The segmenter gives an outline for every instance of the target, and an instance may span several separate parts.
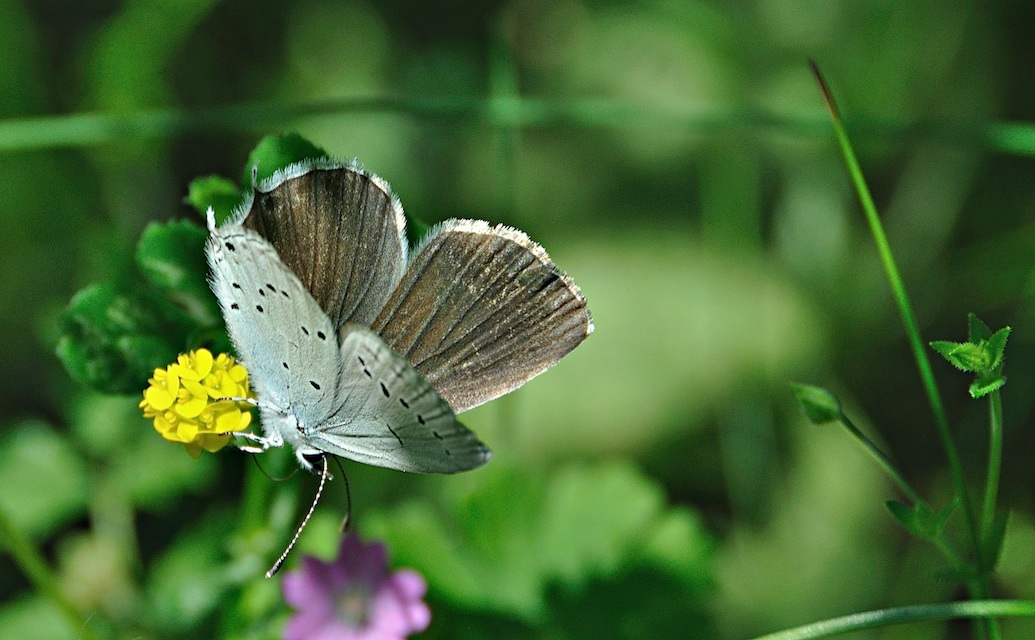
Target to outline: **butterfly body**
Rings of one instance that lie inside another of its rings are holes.
[[[354,166],[323,160],[293,165],[263,183],[230,221],[217,228],[210,213],[208,251],[212,288],[221,305],[228,332],[256,387],[264,436],[247,435],[254,451],[290,443],[303,467],[306,455],[333,454],[369,464],[423,473],[451,473],[474,468],[489,460],[490,450],[455,418],[456,413],[508,392],[556,362],[593,330],[580,290],[551,263],[545,252],[519,231],[478,221],[450,220],[432,230],[409,258],[401,207],[384,182]]]

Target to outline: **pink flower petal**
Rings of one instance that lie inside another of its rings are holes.
[[[285,600],[297,610],[284,629],[284,640],[401,640],[411,634],[425,630],[430,623],[431,611],[422,599],[427,587],[424,578],[415,571],[406,569],[389,574],[387,548],[378,542],[364,544],[355,534],[349,533],[342,541],[337,559],[330,564],[311,557],[304,558],[300,569],[285,576],[282,586]]]

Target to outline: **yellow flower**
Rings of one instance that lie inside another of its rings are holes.
[[[145,418],[153,418],[154,427],[162,437],[170,441],[184,444],[191,457],[198,458],[203,450],[215,452],[230,442],[228,433],[243,431],[251,424],[252,414],[247,403],[228,401],[229,397],[254,398],[249,386],[247,370],[232,357],[224,353],[215,358],[206,348],[177,356],[177,361],[164,369],[156,369],[139,405]]]

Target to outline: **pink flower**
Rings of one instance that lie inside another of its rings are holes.
[[[416,571],[405,569],[389,574],[386,548],[380,543],[365,544],[351,532],[343,538],[337,559],[329,564],[312,557],[304,557],[302,569],[287,574],[283,581],[284,598],[297,612],[284,627],[283,640],[400,640],[411,634],[424,631],[430,623],[430,608],[421,600],[426,591],[426,581]]]

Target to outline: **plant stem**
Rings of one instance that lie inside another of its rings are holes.
[[[888,457],[880,450],[878,446],[855,426],[848,417],[842,414],[840,422],[862,446],[913,504],[925,504],[923,499],[894,466]],[[956,552],[943,537],[943,535],[930,539],[935,546],[947,560],[952,568],[959,573],[963,573],[964,564]]]
[[[717,110],[711,113],[648,104],[635,100],[563,99],[528,96],[470,96],[446,97],[355,97],[305,102],[250,102],[190,109],[162,108],[120,113],[79,113],[0,119],[0,153],[61,148],[82,148],[131,141],[160,139],[192,133],[237,131],[260,135],[269,131],[294,127],[300,119],[316,117],[341,117],[356,114],[395,114],[428,120],[441,119],[506,127],[574,126],[579,127],[681,127],[696,133],[750,131],[791,133],[807,138],[818,138],[827,125],[827,118],[814,113],[782,116],[756,111]],[[990,125],[953,121],[904,122],[877,118],[861,118],[853,121],[856,129],[877,140],[899,140],[907,136],[913,139],[936,141],[973,148],[987,148],[1003,154],[1035,157],[1035,126],[1028,123],[998,123]]]
[[[829,111],[839,146],[852,182],[855,188],[883,264],[893,296],[898,307],[929,402],[933,411],[938,432],[950,469],[955,493],[960,499],[969,535],[975,554],[979,578],[975,597],[984,598],[988,596],[987,570],[982,552],[981,536],[971,498],[967,489],[959,453],[952,435],[926,350],[899,271],[893,257],[891,249],[857,158],[843,125],[839,110],[816,63],[810,60],[813,72],[820,86]],[[988,629],[991,640],[999,639],[998,626],[994,619],[988,619]]]
[[[865,451],[869,454],[908,498],[913,504],[923,504],[923,500],[894,466],[888,457],[878,448],[876,444],[857,428],[850,419],[842,414],[841,423],[863,447]]]
[[[799,627],[757,637],[753,640],[813,640],[862,630],[911,622],[964,618],[1019,617],[1035,617],[1035,601],[1005,600],[975,600],[973,601],[917,605],[864,612],[817,622]]]
[[[1000,476],[1002,457],[1003,435],[1002,401],[1000,390],[990,392],[989,413],[990,427],[987,477],[984,496],[981,526],[982,537],[987,539],[995,520],[997,498]],[[986,564],[990,564],[995,559],[986,557]]]
[[[39,593],[56,604],[84,640],[95,640],[96,636],[88,624],[87,620],[61,590],[57,577],[39,550],[26,535],[11,523],[4,512],[0,509],[0,541],[7,549],[12,558]]]

